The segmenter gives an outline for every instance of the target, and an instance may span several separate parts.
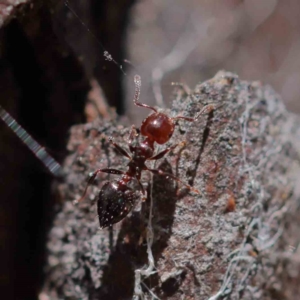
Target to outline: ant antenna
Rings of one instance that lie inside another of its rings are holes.
[[[139,75],[135,75],[134,78],[135,88],[135,92],[133,101],[136,106],[138,106],[150,109],[157,113],[157,109],[156,109],[153,107],[146,104],[145,104],[138,102],[139,98],[140,98],[141,86],[141,77]]]
[[[31,136],[28,133],[0,104],[0,117],[5,123],[21,140],[31,151],[45,166],[55,177],[61,174],[62,168],[60,164],[46,151],[44,147],[43,147]]]
[[[105,60],[111,61],[116,65],[118,66],[122,73],[126,76],[127,75],[124,71],[123,68],[124,67],[115,60],[113,58],[105,48],[98,38],[96,36],[90,29],[83,21],[70,5],[69,1],[68,0],[64,0],[64,3],[65,5],[77,19],[88,32],[96,41],[98,44],[102,49],[104,51],[103,54],[105,58]]]
[[[171,52],[161,59],[152,70],[152,89],[156,102],[159,107],[166,107],[163,97],[161,84],[163,79],[165,75],[181,67],[195,48],[196,48],[199,43],[199,31],[196,27],[196,32],[191,34],[191,30],[189,23],[195,27],[195,17],[193,13],[189,16],[187,25],[185,30],[179,37],[176,43]]]

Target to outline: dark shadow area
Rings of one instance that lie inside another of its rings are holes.
[[[0,72],[1,89],[0,93],[1,103],[36,140],[50,148],[58,160],[62,161],[66,153],[65,146],[67,139],[68,130],[73,124],[84,121],[83,111],[86,93],[90,89],[79,61],[66,46],[59,44],[51,26],[51,15],[47,7],[31,13],[36,17],[23,17],[21,21],[13,20],[5,29],[2,35],[2,52]],[[45,257],[46,236],[50,223],[55,201],[51,188],[52,177],[37,159],[12,132],[5,128],[7,143],[0,147],[0,151],[6,149],[3,153],[5,162],[1,169],[0,204],[6,215],[6,219],[1,226],[2,231],[5,235],[4,245],[1,260],[6,260],[5,269],[1,269],[1,279],[4,275],[6,280],[0,280],[4,288],[1,293],[2,297],[6,299],[37,299],[38,293],[43,280],[43,268]]]
[[[181,284],[184,280],[186,276],[186,271],[184,271],[182,272],[176,276],[168,278],[167,280],[162,283],[161,288],[163,292],[164,296],[169,297],[175,294],[179,288]]]
[[[213,110],[209,112],[204,130],[202,136],[201,142],[201,146],[199,152],[199,153],[195,162],[195,166],[193,170],[191,171],[189,175],[192,177],[190,181],[189,182],[190,185],[193,185],[193,181],[196,175],[197,170],[201,160],[201,157],[203,153],[207,140],[209,136],[210,131],[210,127],[211,127],[214,114],[214,112]]]
[[[133,0],[101,1],[95,0],[91,0],[91,14],[92,24],[96,37],[102,43],[104,47],[114,59],[126,69],[126,64],[123,59],[127,57],[125,45],[126,45],[126,37],[125,30],[129,21],[129,12],[132,5],[136,2]],[[124,99],[122,84],[124,75],[118,66],[113,65],[111,61],[106,61],[102,64],[96,64],[94,70],[94,74],[97,79],[104,90],[106,96],[110,105],[117,108],[117,114],[124,114],[126,109],[124,106],[124,100],[120,102],[120,99]]]
[[[71,0],[66,3],[63,1],[57,3],[53,17],[54,23],[54,30],[62,41],[66,41],[72,48],[76,54],[81,60],[85,71],[90,80],[96,79],[104,93],[106,102],[112,107],[115,107],[118,114],[121,115],[125,113],[126,109],[124,105],[124,95],[123,82],[126,71],[130,65],[123,60],[127,57],[126,48],[126,32],[129,21],[130,14],[130,10],[135,1],[131,0],[103,1],[91,0],[87,1],[75,0]],[[108,56],[103,55],[107,50]],[[108,59],[109,55],[113,58]]]

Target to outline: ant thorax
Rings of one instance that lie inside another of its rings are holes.
[[[132,154],[132,160],[128,163],[128,167],[132,175],[135,171],[136,173],[136,177],[140,179],[142,170],[145,170],[145,162],[148,158],[153,156],[154,150],[153,145],[150,144],[147,139],[146,139],[142,142],[137,141],[134,146],[129,147]]]

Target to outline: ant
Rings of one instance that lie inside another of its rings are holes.
[[[185,142],[178,143],[165,149],[157,154],[154,154],[154,147],[156,143],[161,145],[167,143],[173,134],[176,123],[176,120],[182,119],[191,122],[197,121],[204,112],[213,110],[213,105],[207,105],[193,118],[178,116],[172,118],[165,114],[157,111],[154,107],[139,102],[141,87],[141,79],[139,75],[135,75],[134,80],[135,84],[134,105],[141,107],[150,109],[154,112],[143,120],[140,130],[141,135],[146,138],[141,142],[137,141],[138,133],[134,125],[132,126],[128,141],[129,149],[132,155],[129,155],[127,151],[113,141],[111,136],[109,140],[118,152],[130,160],[127,166],[127,171],[125,172],[115,169],[110,168],[98,169],[92,173],[82,196],[79,200],[75,200],[73,204],[76,204],[84,199],[89,186],[100,172],[117,175],[121,175],[120,179],[105,183],[99,193],[97,204],[98,215],[101,229],[110,226],[124,219],[132,209],[139,196],[129,185],[132,180],[136,180],[140,188],[145,201],[145,190],[140,180],[142,171],[148,171],[156,175],[156,174],[171,178],[176,181],[182,184],[194,192],[200,194],[198,190],[183,182],[172,174],[166,173],[159,169],[154,169],[148,168],[145,162],[160,159],[172,150],[181,145],[185,145]],[[133,144],[134,138],[136,142]]]

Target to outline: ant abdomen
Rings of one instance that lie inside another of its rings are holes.
[[[165,114],[161,113],[154,113],[150,115],[149,115],[143,122],[141,126],[141,133],[142,135],[147,137],[151,140],[154,141],[159,144],[165,144],[171,137],[174,131],[175,124],[174,123],[172,119]]]
[[[114,181],[110,182],[106,182],[103,186],[99,193],[98,203],[97,204],[100,227],[103,228],[110,226],[113,224],[118,222],[124,218],[129,213],[140,196],[140,193],[136,192],[131,188],[125,185],[120,185],[120,181]]]

